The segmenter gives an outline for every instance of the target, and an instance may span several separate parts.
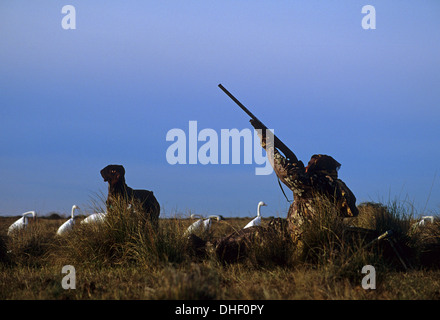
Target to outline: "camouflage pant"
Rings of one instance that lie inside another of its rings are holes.
[[[307,226],[309,221],[313,218],[315,212],[313,208],[309,202],[303,201],[302,200],[299,204],[297,200],[290,206],[287,217],[287,226],[288,232],[291,238],[298,250],[301,250],[303,247],[303,234]]]

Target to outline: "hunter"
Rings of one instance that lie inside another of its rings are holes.
[[[274,139],[266,139],[266,128],[259,120],[251,119],[250,122],[257,131],[260,138],[261,146],[265,149],[270,162],[277,176],[293,193],[294,200],[290,206],[287,216],[287,227],[293,241],[299,246],[301,246],[301,236],[305,221],[312,218],[317,209],[316,207],[317,201],[323,196],[327,197],[336,207],[341,217],[353,217],[358,215],[358,210],[356,206],[356,199],[354,195],[344,182],[338,179],[338,169],[342,165],[330,156],[318,154],[312,156],[307,166],[306,166],[293,155],[288,159],[281,154],[280,151],[286,154],[283,150],[278,150],[279,146],[274,145]]]

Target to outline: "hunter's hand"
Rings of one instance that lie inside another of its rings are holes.
[[[265,127],[260,121],[253,119],[251,119],[250,122],[253,127],[257,130],[257,134],[260,139],[260,143],[263,148],[265,149],[266,147],[266,132]]]

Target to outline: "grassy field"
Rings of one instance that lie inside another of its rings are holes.
[[[84,217],[78,217],[74,231],[64,236],[56,236],[56,230],[66,219],[54,217],[40,217],[26,229],[7,236],[7,228],[17,217],[0,217],[0,299],[160,299],[220,300],[237,299],[267,300],[316,299],[440,299],[440,226],[437,222],[423,228],[415,228],[411,210],[393,203],[389,205],[371,204],[360,206],[360,217],[342,220],[334,219],[330,208],[323,208],[322,213],[310,226],[310,231],[305,235],[304,250],[299,254],[297,248],[279,234],[258,241],[246,257],[237,263],[225,264],[217,258],[210,243],[246,225],[250,218],[228,218],[214,223],[209,233],[199,235],[209,243],[202,255],[190,245],[183,233],[194,220],[189,219],[189,214],[167,219],[160,219],[158,231],[153,230],[148,223],[141,223],[132,212],[122,209],[118,211],[105,223],[98,226],[86,226],[79,223]],[[387,239],[366,246],[371,239],[360,236],[346,236],[347,225],[370,229],[377,235],[391,229],[395,232],[396,245],[407,268],[402,263]],[[376,289],[362,289],[362,279],[367,275],[360,272],[365,264],[374,266],[376,273]],[[76,289],[63,289],[62,282],[67,273],[63,274],[62,269],[66,264],[75,267]],[[265,218],[261,227],[266,228],[270,219]]]

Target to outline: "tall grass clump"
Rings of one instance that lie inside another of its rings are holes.
[[[289,267],[295,265],[295,247],[290,237],[287,232],[287,224],[286,220],[278,218],[270,221],[268,226],[262,227],[260,231],[257,232],[255,237],[252,239],[252,243],[249,247],[248,264],[254,268],[271,268],[279,266]]]
[[[57,250],[58,259],[73,263],[85,263],[97,266],[126,265],[135,264],[147,267],[154,267],[161,263],[174,262],[181,262],[184,258],[184,240],[181,236],[181,229],[178,220],[162,221],[166,219],[160,219],[159,224],[155,225],[142,212],[142,206],[133,201],[131,206],[124,198],[113,203],[104,220],[100,223],[80,224],[70,233],[64,237],[58,237]],[[94,211],[103,211],[101,207]]]
[[[368,204],[359,206],[360,213],[356,218],[341,218],[337,207],[330,201],[322,198],[314,203],[315,213],[311,219],[305,222],[303,237],[303,249],[301,253],[301,260],[306,263],[322,270],[332,279],[340,279],[344,278],[349,280],[358,281],[362,267],[366,265],[374,265],[377,270],[389,270],[396,267],[402,267],[395,253],[388,240],[374,241],[377,237],[387,231],[392,230],[394,239],[401,250],[400,253],[406,256],[411,256],[411,251],[408,246],[408,232],[411,226],[410,212],[404,207],[395,202],[388,206],[377,204]]]
[[[148,267],[173,263],[171,264],[183,263],[189,256],[189,249],[187,241],[183,236],[181,219],[173,219],[162,219],[157,230],[151,229],[151,225],[148,225],[147,232],[142,232],[142,230],[138,230],[127,244],[128,244],[127,248],[130,258],[136,260],[141,266]]]
[[[440,268],[440,220],[436,220],[432,223],[428,223],[423,226],[419,226],[416,221],[412,226],[411,233],[411,239],[410,244],[414,249],[416,253],[416,257],[417,263],[421,266],[425,268]]]
[[[45,263],[50,251],[54,239],[54,235],[56,231],[56,226],[52,225],[42,224],[38,221],[31,221],[25,229],[15,230],[5,239],[5,243],[2,245],[6,247],[6,255],[5,260],[15,265],[20,266],[38,267]]]
[[[395,200],[386,205],[380,203],[370,202],[362,203],[358,206],[359,210],[359,215],[354,219],[354,223],[356,226],[374,230],[381,233],[391,230],[396,234],[400,236],[406,235],[410,231],[415,214],[415,210],[414,207],[407,203],[403,203]]]
[[[392,232],[392,239],[383,243],[383,252],[381,252],[383,258],[390,267],[400,269],[403,265],[409,264],[405,268],[415,266],[417,257],[417,245],[413,237],[413,228],[416,212],[414,207],[409,202],[394,200],[387,204],[376,203],[372,202],[362,203],[359,206],[360,213],[354,223],[358,226],[375,230],[377,236],[388,231]],[[393,245],[396,249],[392,248]]]
[[[304,225],[302,227],[303,233],[302,233],[300,246],[301,252],[299,252],[301,260],[305,262],[322,265],[329,263],[334,263],[341,258],[343,253],[347,254],[351,253],[344,240],[344,233],[345,225],[336,206],[329,200],[325,197],[313,201],[312,206],[315,210],[314,214],[308,219],[304,221]]]

